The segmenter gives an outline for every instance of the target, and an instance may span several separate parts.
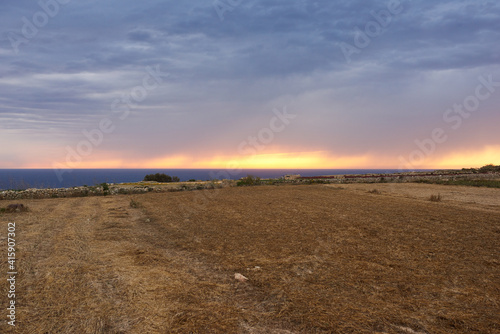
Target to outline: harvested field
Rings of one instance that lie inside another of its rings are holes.
[[[355,184],[341,184],[345,189],[359,191],[363,192],[377,190],[382,194],[389,196],[394,196],[410,198],[422,200],[427,200],[430,196],[439,194],[443,197],[443,201],[450,205],[454,205],[465,206],[472,209],[481,209],[500,210],[500,189],[493,188],[460,186],[450,185],[434,185],[415,183],[384,183],[368,184],[359,183]],[[328,186],[339,187],[336,185],[330,185]]]
[[[7,223],[15,220],[18,264],[16,330],[2,322],[1,333],[321,333],[500,333],[500,205],[496,202],[479,203],[450,196],[438,185],[396,185],[403,187],[422,186],[431,194],[442,193],[444,200],[436,203],[426,200],[427,193],[412,198],[402,194],[403,188],[391,192],[379,184],[343,186],[272,186],[227,188],[201,191],[19,201],[30,209],[26,212],[0,214],[0,248],[6,250]],[[487,189],[490,195],[499,200],[500,189]],[[5,297],[8,283],[2,278],[0,286]],[[248,280],[235,280],[235,273],[245,276]],[[8,272],[4,259],[1,273]],[[367,193],[377,187],[381,193]],[[15,202],[3,201],[5,206]]]

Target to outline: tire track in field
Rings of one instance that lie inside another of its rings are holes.
[[[172,248],[169,241],[170,237],[158,222],[145,214],[142,207],[132,209],[130,203],[132,196],[115,197],[116,202],[102,201],[102,211],[106,212],[96,225],[95,251],[102,250],[101,260],[107,264],[108,271],[112,271],[116,277],[115,293],[120,301],[123,309],[114,316],[115,320],[125,316],[128,322],[120,328],[127,333],[184,333],[188,323],[204,321],[215,317],[227,319],[216,326],[220,333],[231,333],[235,315],[233,308],[220,301],[230,290],[230,277],[218,273],[193,257],[187,252]],[[225,304],[215,308],[224,311],[224,315],[213,315],[213,304]],[[205,324],[199,324],[198,328],[204,328]]]
[[[66,291],[76,291],[80,285],[78,278],[73,274],[79,270],[79,265],[87,260],[85,256],[85,241],[78,238],[74,229],[76,225],[80,226],[85,217],[85,213],[82,209],[87,199],[74,198],[53,201],[46,205],[47,201],[39,200],[31,202],[29,214],[18,224],[22,227],[20,250],[19,267],[20,271],[19,326],[25,332],[56,332],[64,329],[58,325],[60,321],[47,321],[47,319],[55,319],[63,317],[68,309],[68,296],[71,301],[71,296],[65,295]]]

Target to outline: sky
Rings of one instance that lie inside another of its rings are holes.
[[[500,164],[500,2],[475,0],[432,1],[426,0],[357,1],[309,0],[192,0],[188,1],[132,0],[49,0],[33,1],[3,0],[0,7],[0,168],[360,168],[447,168],[480,167],[489,163]]]

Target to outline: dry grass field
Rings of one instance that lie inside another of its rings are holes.
[[[253,334],[276,333],[500,333],[500,189],[452,188],[446,191],[458,191],[453,198],[439,185],[417,185],[423,193],[412,197],[411,185],[390,185],[266,186],[184,192],[19,201],[30,208],[28,212],[0,214],[1,284],[2,321],[0,333],[244,333]],[[6,324],[7,290],[6,235],[8,222],[16,222],[17,279],[16,286],[16,329]],[[430,202],[428,194],[443,194],[443,202]],[[242,282],[235,279],[236,272],[249,279]],[[0,206],[4,207],[14,202],[2,201]],[[379,188],[379,193],[367,193],[374,188]],[[479,198],[492,199],[484,204]]]
[[[462,207],[467,207],[473,209],[483,209],[500,210],[500,191],[497,189],[492,189],[481,187],[454,186],[442,185],[433,185],[414,183],[386,183],[370,184],[358,183],[356,184],[344,184],[341,186],[349,190],[354,190],[364,192],[376,190],[385,195],[403,197],[424,200],[428,199],[433,195],[441,195],[444,202],[454,205],[459,205]]]

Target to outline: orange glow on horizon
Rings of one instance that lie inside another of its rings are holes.
[[[469,167],[476,168],[481,167],[488,164],[500,165],[500,146],[487,146],[480,150],[456,152],[448,155],[438,161],[436,161],[431,165],[435,168],[452,169],[471,168]]]
[[[260,154],[256,155],[231,157],[223,156],[197,162],[194,168],[225,168],[234,169],[238,168],[251,169],[278,169],[295,168],[299,169],[344,168],[350,168],[347,166],[360,166],[369,162],[368,158],[363,156],[357,157],[339,157],[337,158],[331,157],[327,152],[320,151],[316,152],[302,152],[280,153]]]
[[[236,169],[375,169],[396,169],[400,167],[396,156],[371,153],[362,155],[344,156],[336,156],[327,151],[315,151],[311,152],[283,152],[243,156],[223,155],[198,157],[187,155],[176,155],[147,160],[132,160],[128,158],[105,159],[99,160],[100,156],[95,156],[93,160],[83,159],[81,163],[73,165],[58,164],[57,168],[78,169],[113,169],[117,168],[144,169]],[[433,155],[429,156],[422,164],[411,166],[416,169],[457,169],[473,167],[477,168],[491,163],[500,166],[500,146],[486,146],[482,150],[454,152],[440,157]],[[56,166],[37,163],[27,163],[17,168],[33,169],[42,168],[52,168]],[[13,166],[7,165],[0,168],[16,168]],[[112,152],[106,152],[106,156],[112,156]]]

